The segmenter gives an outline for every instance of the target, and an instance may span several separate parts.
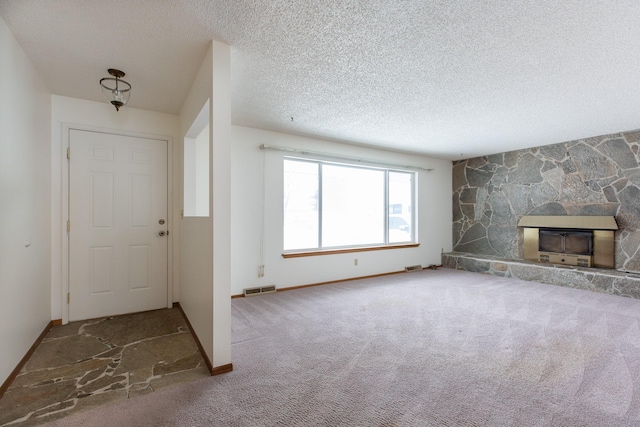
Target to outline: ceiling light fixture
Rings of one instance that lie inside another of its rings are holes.
[[[128,82],[120,79],[125,76],[125,73],[116,69],[108,69],[108,73],[114,77],[105,77],[100,80],[100,85],[103,93],[108,102],[109,102],[115,107],[117,111],[129,101],[131,86]]]

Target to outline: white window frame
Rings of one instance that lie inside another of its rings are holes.
[[[375,247],[392,247],[406,245],[413,245],[417,244],[416,233],[416,208],[417,204],[416,195],[416,187],[418,174],[414,171],[397,168],[368,166],[354,164],[343,162],[330,161],[319,159],[290,156],[283,156],[283,166],[285,161],[294,161],[318,164],[318,247],[303,248],[297,249],[283,249],[283,254],[289,254],[303,252],[332,250],[353,249]],[[322,232],[323,228],[322,215],[322,194],[323,190],[322,185],[322,173],[323,165],[333,165],[355,169],[362,169],[380,171],[384,171],[384,222],[385,226],[384,237],[384,242],[377,244],[362,244],[342,246],[329,246],[323,247],[322,242]],[[409,241],[397,242],[389,242],[389,176],[390,172],[401,173],[407,174],[411,176],[411,199],[410,220],[411,235]],[[283,212],[283,220],[284,218],[284,204],[282,204]],[[283,234],[285,225],[283,221]]]

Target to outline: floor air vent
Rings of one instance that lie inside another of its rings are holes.
[[[244,291],[244,295],[245,297],[268,293],[272,293],[276,292],[276,286],[274,285],[268,285],[270,286],[259,287],[249,288],[245,288]]]
[[[410,272],[419,271],[423,269],[424,268],[420,265],[414,265],[412,266],[406,266],[405,268],[405,272]]]

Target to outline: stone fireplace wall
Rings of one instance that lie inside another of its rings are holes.
[[[640,273],[640,130],[584,139],[453,162],[453,235],[454,251],[510,259],[521,259],[523,254],[522,231],[517,228],[517,223],[522,215],[614,215],[620,229],[616,232],[615,243],[616,269]]]

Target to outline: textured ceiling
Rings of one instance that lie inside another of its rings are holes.
[[[463,0],[346,0],[342,1],[226,0],[1,0],[0,14],[55,94],[102,101],[98,81],[110,67],[123,69],[133,87],[130,106],[169,113],[178,113],[212,38],[232,45],[232,119],[235,124],[420,153],[451,160],[640,128],[640,3],[636,0]]]

